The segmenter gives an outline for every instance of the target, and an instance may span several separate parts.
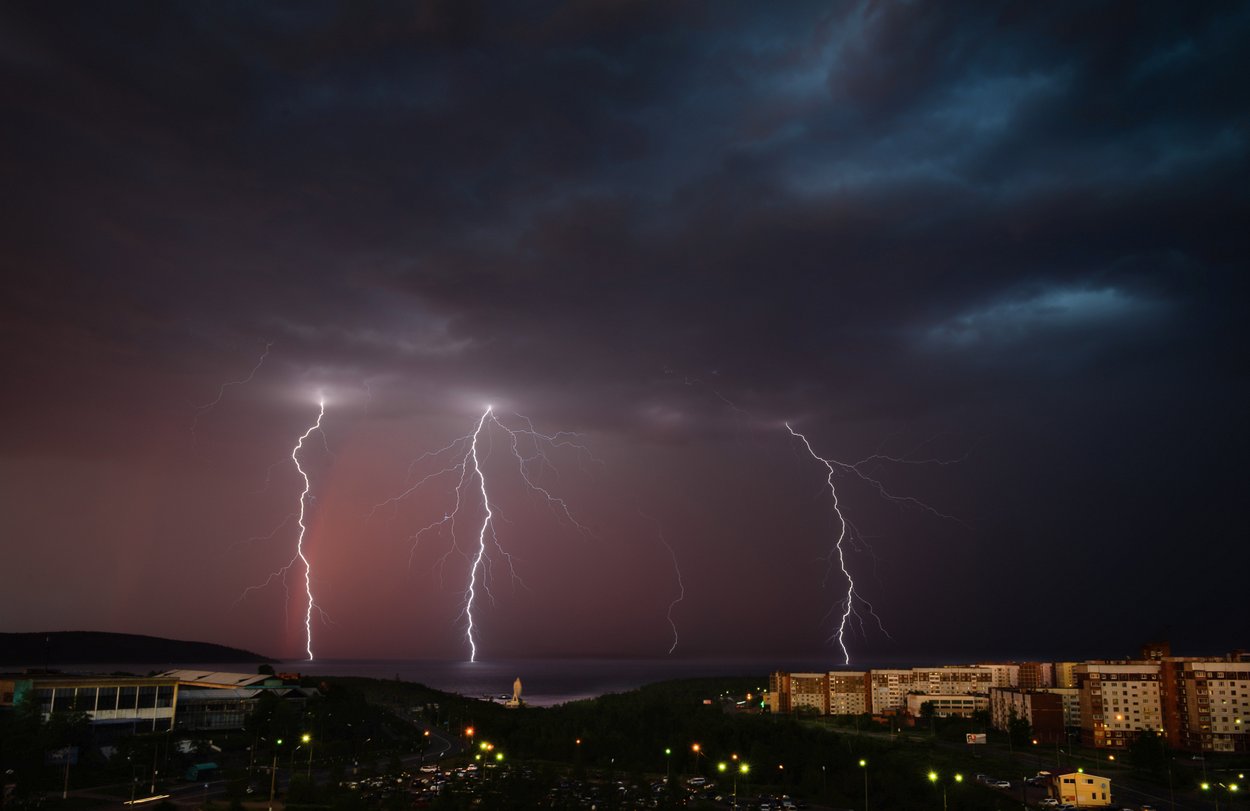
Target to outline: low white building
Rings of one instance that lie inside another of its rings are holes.
[[[906,710],[908,714],[917,717],[921,716],[923,705],[927,703],[931,703],[935,717],[948,717],[955,716],[970,717],[976,712],[982,710],[988,710],[990,700],[988,695],[976,694],[952,695],[909,694],[906,698]]]

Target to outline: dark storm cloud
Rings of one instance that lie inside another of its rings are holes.
[[[371,415],[461,414],[471,398],[504,397],[557,422],[640,440],[737,439],[746,409],[755,425],[793,416],[869,447],[896,430],[950,432],[957,448],[1046,426],[1057,456],[1034,473],[1047,484],[1020,511],[1045,511],[1072,493],[1057,481],[1091,441],[1104,443],[1105,476],[1122,474],[1130,430],[1200,425],[1238,449],[1246,440],[1232,413],[1244,396],[1247,124],[1244,94],[1250,15],[1244,4],[1005,4],[872,2],[849,4],[608,3],[558,4],[401,3],[379,6],[329,2],[294,5],[152,3],[8,6],[0,31],[1,97],[12,123],[1,135],[4,365],[12,390],[2,414],[27,429],[3,440],[11,454],[119,453],[164,413],[175,424],[275,343],[252,398],[279,388],[366,391]],[[1157,529],[1144,518],[1121,531],[1162,540],[1202,510],[1189,501]],[[983,496],[986,534],[1008,533],[998,497]],[[978,479],[986,491],[1023,448],[997,454]],[[78,392],[89,390],[105,422],[84,419]],[[1046,524],[1021,543],[1034,549],[1057,527]],[[1201,463],[1218,466],[1217,442]]]

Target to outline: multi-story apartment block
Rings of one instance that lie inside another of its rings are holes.
[[[860,715],[868,711],[867,671],[832,671],[827,674],[828,688],[828,713],[832,715]]]
[[[913,671],[901,669],[873,669],[868,672],[868,687],[869,711],[874,714],[879,714],[896,712],[905,707],[906,695],[912,691],[914,683]]]
[[[1051,687],[1039,689],[1039,692],[1044,692],[1060,696],[1063,715],[1063,721],[1066,728],[1081,727],[1080,700],[1080,691],[1076,688],[1068,688]]]
[[[977,694],[987,695],[995,679],[995,672],[984,666],[945,666],[930,668],[914,668],[913,691],[934,695]],[[1007,677],[1007,671],[1001,671],[1000,675]]]
[[[1191,751],[1216,752],[1249,752],[1250,746],[1250,662],[1223,660],[1193,660],[1171,658],[1162,660],[1162,687],[1164,706],[1164,724],[1169,745]]]
[[[868,696],[871,712],[878,714],[906,711],[907,705],[907,696],[913,693],[931,696],[976,694],[987,695],[994,678],[994,672],[987,668],[974,666],[946,666],[905,669],[875,669],[868,671]]]
[[[817,714],[828,714],[828,702],[829,698],[828,677],[826,673],[795,673],[775,672],[770,675],[770,690],[769,694],[770,710],[778,713],[801,712],[813,712]]]
[[[1054,681],[1054,686],[1062,688],[1077,688],[1076,672],[1076,668],[1081,663],[1073,662],[1058,662],[1053,665]]]
[[[1001,731],[1009,731],[1012,718],[1020,718],[1028,721],[1032,729],[1032,738],[1040,743],[1056,743],[1066,740],[1063,700],[1061,696],[1047,691],[1034,691],[1021,688],[991,688],[989,702],[992,727]]]
[[[774,712],[806,712],[835,715],[909,713],[917,716],[925,702],[932,702],[939,716],[988,707],[996,728],[1006,730],[1011,711],[1029,720],[1039,741],[1063,741],[1069,728],[1080,727],[1083,745],[1122,750],[1144,731],[1164,735],[1171,747],[1196,752],[1250,752],[1250,654],[1234,653],[1222,658],[1172,657],[1166,643],[1147,645],[1138,660],[980,665],[771,674],[768,702]],[[1051,681],[1055,687],[1035,686]]]
[[[992,673],[989,687],[1014,687],[1019,686],[1021,665],[1014,663],[979,663],[976,667],[988,670]]]
[[[1124,748],[1143,731],[1163,732],[1160,662],[1132,662],[1090,662],[1076,666],[1076,676],[1080,692],[1081,734],[1084,746]]]
[[[831,671],[826,673],[795,673],[775,672],[770,675],[770,689],[767,699],[770,709],[779,713],[802,712],[813,712],[824,715],[858,715],[868,711],[867,671]]]
[[[1054,673],[1054,664],[1047,662],[1028,662],[1019,664],[1019,681],[1018,686],[1024,689],[1030,689],[1049,688],[1055,686]]]

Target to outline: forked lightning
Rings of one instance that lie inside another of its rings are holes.
[[[873,462],[887,462],[900,464],[951,463],[946,461],[933,459],[920,461],[874,454],[853,464],[823,457],[816,453],[805,435],[795,431],[788,422],[784,425],[791,435],[800,440],[810,456],[824,465],[827,471],[826,482],[831,495],[833,510],[840,525],[830,558],[836,556],[838,567],[846,581],[846,592],[840,603],[842,611],[833,637],[843,652],[844,664],[850,664],[850,656],[846,643],[847,626],[852,617],[859,619],[862,630],[862,618],[856,607],[858,602],[875,620],[882,632],[888,634],[872,606],[856,589],[854,578],[847,565],[844,543],[850,538],[851,525],[843,514],[834,480],[838,472],[852,476],[876,490],[879,495],[889,501],[919,508],[937,517],[957,521],[954,517],[940,512],[929,505],[912,497],[894,495],[878,480],[864,471],[862,467]]]
[[[560,432],[549,435],[538,432],[528,418],[514,414],[520,427],[511,427],[498,417],[492,406],[487,406],[471,432],[436,451],[424,454],[412,463],[410,470],[424,460],[451,457],[439,470],[426,475],[395,496],[375,506],[372,514],[382,507],[396,505],[430,482],[452,474],[458,478],[453,490],[453,507],[440,518],[414,532],[410,560],[422,538],[428,533],[439,533],[446,527],[452,545],[440,559],[441,566],[454,551],[463,556],[470,563],[461,614],[466,624],[466,640],[471,662],[476,662],[478,654],[478,626],[474,611],[480,591],[493,600],[490,587],[493,548],[506,565],[512,578],[520,583],[511,556],[500,543],[494,525],[497,509],[488,492],[487,474],[483,465],[483,443],[489,440],[489,431],[493,426],[507,435],[509,452],[516,461],[519,476],[525,488],[544,499],[559,520],[571,525],[584,535],[590,535],[589,529],[574,517],[565,501],[538,482],[542,469],[555,469],[546,453],[555,448],[571,449],[584,459],[595,460],[572,432]],[[460,546],[455,526],[463,508],[479,500],[483,515],[475,530],[476,544],[468,551]],[[466,488],[475,489],[478,497],[470,499]]]
[[[297,563],[302,565],[303,569],[306,604],[304,621],[305,635],[305,649],[308,661],[314,660],[312,633],[312,618],[314,611],[325,615],[315,601],[312,588],[311,564],[305,553],[304,542],[307,529],[306,521],[308,496],[311,490],[311,480],[300,462],[299,453],[303,449],[304,443],[314,432],[321,430],[321,423],[325,413],[325,402],[323,398],[319,402],[319,413],[316,420],[298,439],[291,452],[290,457],[304,483],[299,499],[298,522],[298,530],[294,555],[284,566],[271,573],[264,583],[248,587],[240,596],[239,601],[243,600],[251,591],[263,588],[279,578],[286,588],[286,576]]]

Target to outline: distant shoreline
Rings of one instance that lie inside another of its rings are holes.
[[[53,632],[0,632],[0,667],[50,668],[71,665],[79,666],[103,662],[122,664],[145,664],[153,662],[166,662],[170,664],[199,663],[234,663],[251,661],[260,664],[276,660],[250,651],[212,643],[169,639],[144,635],[87,631],[57,631]]]

